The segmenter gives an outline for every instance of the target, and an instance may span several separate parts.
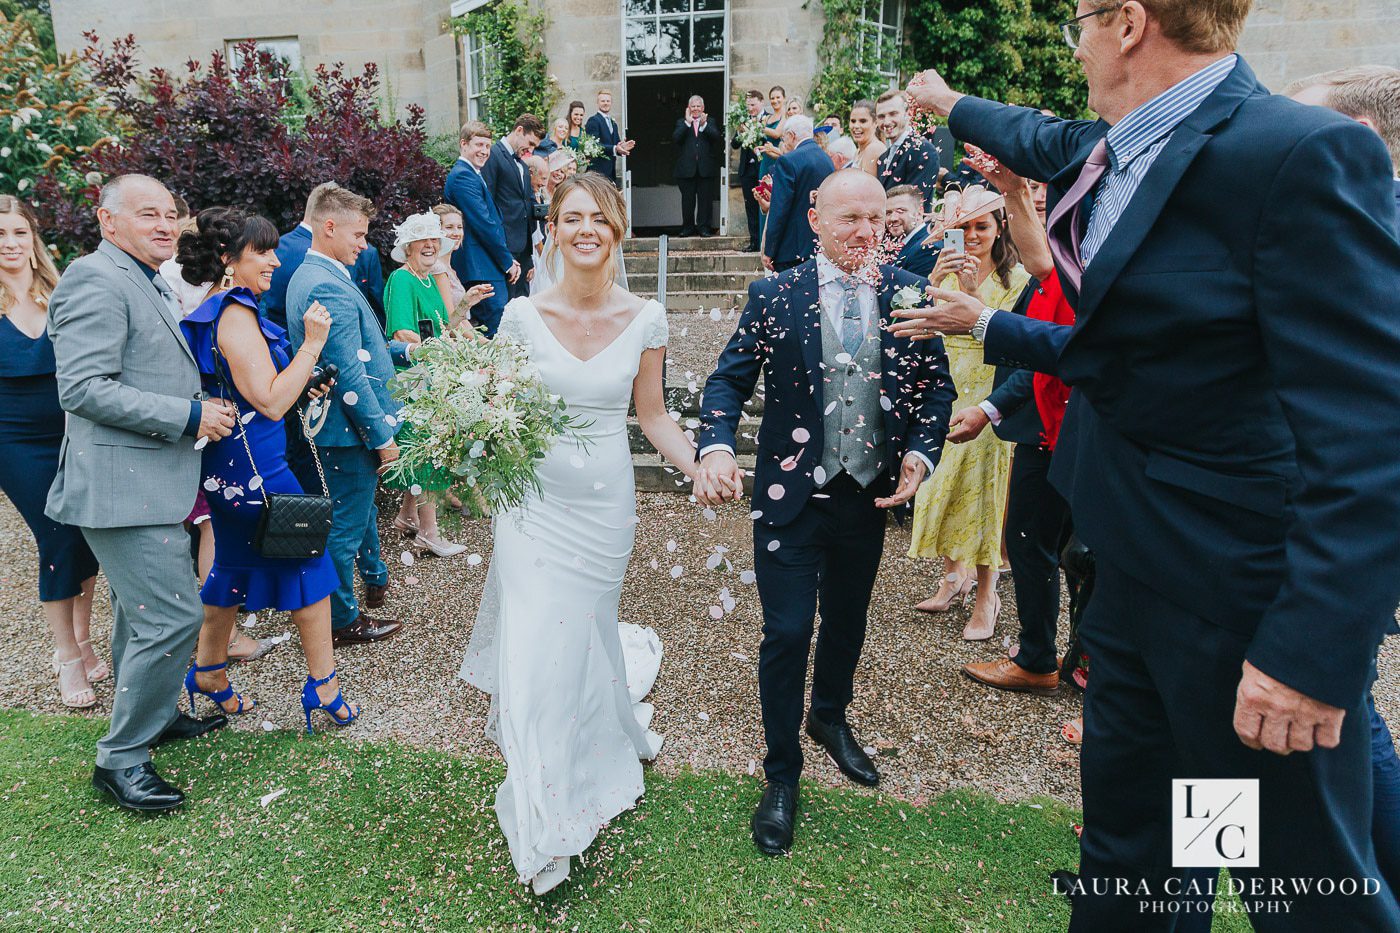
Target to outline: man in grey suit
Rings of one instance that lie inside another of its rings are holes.
[[[182,523],[193,506],[202,461],[195,439],[216,439],[231,434],[235,414],[222,400],[205,400],[195,362],[179,330],[179,309],[157,268],[174,253],[177,208],[165,187],[148,176],[131,175],[114,178],[101,190],[97,212],[103,239],[97,251],[75,261],[63,275],[50,301],[48,330],[54,346],[60,403],[69,416],[56,475],[45,513],[54,520],[80,527],[111,585],[114,621],[111,647],[116,684],[109,732],[98,744],[93,784],[130,810],[164,811],[183,804],[183,794],[160,777],[150,761],[150,749],[167,741],[200,735],[227,723],[223,715],[197,721],[177,711],[181,678],[204,616]]]

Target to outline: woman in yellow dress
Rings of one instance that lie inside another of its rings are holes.
[[[988,430],[970,442],[958,443],[955,424],[936,470],[917,494],[910,557],[943,558],[944,578],[934,596],[916,605],[920,611],[943,612],[977,586],[976,602],[962,636],[969,641],[991,638],[1001,605],[995,590],[1001,562],[1001,543],[1012,448]],[[976,186],[948,195],[935,230],[964,230],[966,253],[959,253],[944,247],[930,280],[977,296],[990,308],[1011,309],[1029,280],[1007,231],[1004,197]],[[968,335],[943,337],[958,394],[953,412],[984,402],[993,387],[994,367],[984,364],[982,346]],[[975,577],[967,572],[968,564],[976,568]]]

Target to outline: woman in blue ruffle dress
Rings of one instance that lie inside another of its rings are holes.
[[[317,302],[304,311],[306,341],[294,354],[282,328],[259,316],[257,296],[266,290],[276,267],[277,230],[268,220],[233,209],[213,207],[199,214],[197,228],[181,235],[177,252],[183,275],[189,282],[219,282],[204,301],[183,319],[181,328],[199,367],[204,388],[211,396],[233,400],[239,415],[232,434],[203,449],[202,486],[210,508],[215,544],[213,565],[200,594],[206,610],[194,662],[184,679],[193,713],[195,695],[205,696],[228,714],[247,713],[257,705],[234,690],[227,676],[229,638],[241,606],[254,612],[266,609],[289,611],[300,632],[309,672],[301,697],[309,732],[313,712],[323,710],[335,726],[353,723],[359,711],[342,697],[335,671],[328,596],[339,586],[337,571],[326,553],[303,559],[266,558],[259,553],[253,539],[265,506],[264,494],[304,492],[287,463],[283,417],[297,417],[296,406],[308,384],[331,325],[329,314]]]

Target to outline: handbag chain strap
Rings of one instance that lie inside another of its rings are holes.
[[[214,366],[216,375],[228,394],[227,400],[234,409],[239,428],[239,433],[254,476],[258,479],[264,506],[268,505],[267,492],[264,480],[257,468],[248,439],[241,411],[235,397],[235,392],[229,378],[225,376],[224,369],[228,364],[218,348],[217,327],[216,322],[211,345],[214,356]],[[322,465],[314,442],[308,441],[325,497],[330,495]],[[304,431],[306,431],[308,414],[297,405],[296,409]]]

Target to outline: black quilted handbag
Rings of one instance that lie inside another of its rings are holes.
[[[264,508],[256,527],[252,543],[261,556],[271,559],[304,560],[324,554],[332,521],[333,506],[315,444],[309,442],[324,494],[269,493],[257,468],[248,440],[242,414],[233,398],[233,391],[219,364],[220,356],[215,342],[215,368],[229,395],[229,402],[234,406],[240,435],[252,469],[263,495]],[[298,411],[305,431],[307,418]]]

